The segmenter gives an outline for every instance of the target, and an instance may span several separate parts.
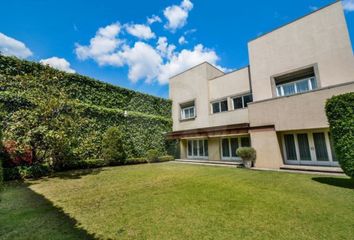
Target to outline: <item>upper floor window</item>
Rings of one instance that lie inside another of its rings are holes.
[[[228,104],[227,99],[225,99],[220,101],[214,102],[212,104],[212,113],[216,113],[229,111],[228,110]]]
[[[293,73],[287,74],[283,76],[277,77],[275,79],[276,88],[276,92],[277,96],[287,96],[312,90],[317,89],[317,83],[313,67],[310,68],[298,71]]]
[[[195,101],[179,105],[181,106],[181,119],[184,120],[191,119],[195,118],[196,115],[195,110],[195,106],[194,102]]]
[[[253,99],[252,94],[248,94],[246,95],[234,97],[232,98],[233,104],[233,109],[240,109],[245,108],[249,105],[247,104],[253,101]]]

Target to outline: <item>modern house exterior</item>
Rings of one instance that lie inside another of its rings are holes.
[[[240,159],[236,154],[236,149],[241,146],[253,146],[257,152],[256,167],[278,169],[285,165],[325,166],[332,167],[339,166],[332,147],[329,127],[324,109],[326,100],[335,95],[354,91],[354,57],[341,2],[338,1],[332,4],[250,41],[248,45],[249,57],[249,66],[226,74],[207,62],[203,63],[170,78],[170,97],[172,104],[173,132],[168,133],[168,138],[179,139],[180,157],[184,159],[239,161]]]

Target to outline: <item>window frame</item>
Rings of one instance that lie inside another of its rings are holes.
[[[229,107],[228,98],[224,98],[226,99],[223,99],[211,102],[210,104],[211,108],[211,114],[216,114],[220,113],[227,112],[229,111]],[[225,102],[226,102],[227,106],[227,109],[224,111],[222,111],[222,104],[220,103]],[[214,104],[218,104],[219,108],[219,112],[214,112]]]
[[[202,139],[187,139],[187,159],[208,159],[209,157],[209,148],[208,143],[209,145],[208,139],[204,138],[200,138]],[[194,145],[196,142],[197,155],[194,154]],[[191,151],[192,155],[189,154],[189,143],[191,143]],[[201,148],[203,151],[203,155],[200,155],[200,152]],[[200,144],[201,140],[203,144],[202,148],[201,147]]]
[[[278,97],[282,97],[295,95],[297,94],[309,92],[317,89],[318,87],[316,76],[312,76],[314,77],[310,77],[289,82],[281,84],[275,84],[276,92],[276,96]],[[297,83],[301,82],[305,82],[303,81],[307,81],[308,90],[306,91],[298,91],[297,87]],[[286,86],[287,85],[293,85],[294,87],[294,93],[285,95],[284,90],[284,86]],[[317,84],[312,84],[315,83]],[[317,86],[314,86],[315,85]]]
[[[250,135],[237,135],[239,136],[224,137],[220,138],[219,145],[220,143],[220,154],[221,160],[232,161],[239,161],[243,160],[238,156],[234,157],[235,156],[232,156],[231,148],[232,149],[231,139],[237,139],[237,144],[238,148],[243,147],[244,147],[242,144],[242,138],[246,138],[245,137],[249,138],[250,147],[251,146],[251,140]],[[223,154],[223,147],[222,143],[225,139],[228,141],[229,157],[224,157]]]
[[[246,93],[248,94],[239,95],[231,97],[232,105],[232,109],[234,110],[238,110],[248,108],[248,104],[248,103],[253,102],[253,95],[252,93]],[[235,108],[234,99],[236,99],[237,98],[241,98],[242,103],[242,107],[240,108]],[[252,101],[248,102],[247,105],[247,106],[246,106],[244,98],[247,96],[251,96],[252,100]]]
[[[182,121],[194,120],[197,116],[195,101],[196,100],[191,100],[193,101],[190,101],[182,103],[179,104],[180,111],[179,116],[179,120]],[[193,116],[186,117],[186,111],[189,111],[189,116],[191,112],[192,110],[193,112]]]

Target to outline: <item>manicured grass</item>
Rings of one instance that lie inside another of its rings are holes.
[[[253,171],[242,169],[190,165],[174,163],[164,163],[106,168],[98,170],[76,171],[58,174],[54,177],[23,183],[15,183],[7,184],[0,203],[0,239],[6,239],[190,239],[354,239],[354,181],[347,178],[313,175]]]

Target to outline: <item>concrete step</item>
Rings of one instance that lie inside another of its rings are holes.
[[[202,160],[198,159],[194,160],[186,159],[176,159],[175,162],[185,163],[196,164],[212,165],[227,166],[231,166],[236,167],[242,165],[242,162],[238,161],[226,161],[220,160],[216,161],[208,160]]]
[[[325,173],[334,173],[343,174],[343,170],[339,167],[323,166],[314,166],[296,165],[284,165],[279,168],[282,170],[297,171],[301,171]]]

